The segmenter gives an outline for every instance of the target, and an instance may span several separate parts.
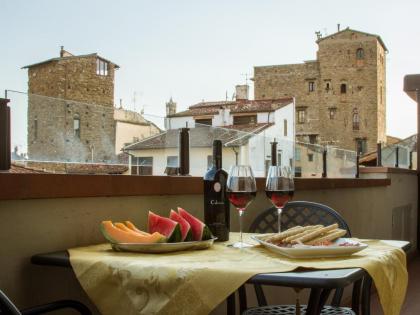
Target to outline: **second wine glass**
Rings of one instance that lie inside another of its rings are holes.
[[[266,195],[277,209],[277,216],[278,232],[281,232],[281,218],[282,210],[285,204],[293,198],[294,192],[294,185],[293,176],[292,172],[291,167],[270,166],[267,177],[266,184]]]
[[[245,210],[255,197],[256,195],[256,184],[254,176],[251,167],[246,165],[239,165],[235,166],[232,166],[229,172],[227,183],[227,192],[228,198],[231,204],[235,206],[239,212],[239,222],[240,238],[240,242],[235,243],[231,246],[238,248],[248,247],[252,246],[243,242],[242,233],[242,218]]]

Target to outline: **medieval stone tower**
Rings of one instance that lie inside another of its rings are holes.
[[[317,43],[319,47],[316,60],[312,60],[299,64],[254,67],[255,99],[273,99],[287,96],[296,97],[296,132],[297,140],[313,143],[328,144],[351,150],[357,150],[360,154],[376,150],[376,142],[386,142],[386,92],[386,57],[387,49],[379,36],[357,31],[348,28],[323,38],[319,36]]]
[[[61,48],[60,57],[23,67],[28,70],[28,153],[29,159],[36,160],[82,162],[107,162],[115,159],[114,86],[114,71],[119,68],[117,65],[95,54],[75,56]]]

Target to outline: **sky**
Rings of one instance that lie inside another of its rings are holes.
[[[0,0],[2,17],[0,21],[0,91],[7,89],[27,92],[27,72],[20,67],[58,56],[61,45],[74,54],[98,53],[122,67],[115,74],[115,104],[121,99],[125,108],[139,111],[143,109],[147,118],[160,124],[165,113],[165,104],[171,96],[178,105],[178,111],[203,100],[222,100],[233,95],[235,85],[245,83],[245,74],[252,78],[253,66],[296,63],[316,58],[316,31],[321,31],[324,36],[337,31],[337,25],[380,35],[389,50],[387,57],[387,134],[403,138],[416,133],[416,105],[403,91],[403,78],[405,74],[420,73],[420,28],[418,22],[420,1],[408,0],[393,1],[381,0],[344,2],[335,0],[255,1],[190,0],[154,1],[90,1],[86,0],[58,1],[10,1]],[[26,117],[23,102],[15,101],[19,105],[12,109],[15,142],[20,145],[25,142]],[[9,93],[10,99],[18,98],[17,94]]]

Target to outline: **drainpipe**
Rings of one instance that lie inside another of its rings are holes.
[[[7,104],[11,100],[7,99],[0,98],[0,171],[9,171],[11,166],[11,141],[10,120],[10,108]]]
[[[420,150],[420,74],[414,74],[410,75],[406,75],[404,78],[404,90],[417,104],[417,177],[418,175],[417,183],[418,187],[417,188],[418,191],[417,196],[417,215],[418,219],[417,226],[417,249],[420,250],[420,215],[419,217],[420,211],[419,199],[420,193]]]

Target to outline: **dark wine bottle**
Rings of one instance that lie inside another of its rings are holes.
[[[213,235],[218,238],[217,241],[225,241],[229,240],[230,220],[230,205],[227,196],[226,186],[228,173],[222,169],[222,142],[219,140],[213,140],[213,166],[208,170],[204,176],[204,213],[205,223],[210,229]]]

